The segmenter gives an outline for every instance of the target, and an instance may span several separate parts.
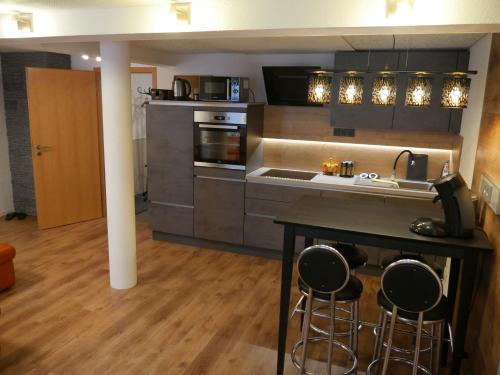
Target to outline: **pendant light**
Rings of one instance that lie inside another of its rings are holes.
[[[356,76],[351,74],[352,75],[345,76],[341,79],[339,91],[339,103],[341,104],[360,105],[362,102],[363,92],[363,88],[364,78]]]
[[[330,102],[331,92],[331,77],[324,75],[314,75],[309,77],[308,96],[308,102],[315,104],[327,104]]]
[[[382,75],[374,79],[372,90],[372,104],[377,105],[389,106],[390,105],[395,105],[397,91],[396,78],[388,72],[389,66],[386,62],[385,68],[385,72],[382,72]],[[392,51],[395,51],[395,46],[396,42],[395,35],[392,35],[393,41]]]
[[[385,75],[380,77],[375,78],[373,85],[372,92],[372,104],[389,106],[390,105],[395,105],[396,96],[397,90],[395,77]]]
[[[464,76],[456,75],[452,77],[448,77],[444,78],[443,82],[443,86],[441,100],[441,107],[450,108],[466,108],[468,103],[468,98],[470,87],[471,79]]]
[[[407,106],[420,107],[429,106],[431,102],[432,78],[420,75],[416,77],[410,77],[408,81],[405,104]]]

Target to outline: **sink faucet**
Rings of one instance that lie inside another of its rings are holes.
[[[393,171],[392,169],[391,179],[394,180],[396,179],[396,169],[399,158],[404,154],[407,153],[409,154],[410,165],[413,166],[415,165],[415,157],[413,153],[410,150],[406,149],[399,153],[399,154],[396,158],[393,165]]]

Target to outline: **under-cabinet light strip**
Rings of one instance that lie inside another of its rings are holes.
[[[448,153],[454,151],[450,149],[434,148],[427,148],[407,146],[378,145],[337,142],[318,141],[306,140],[298,140],[282,138],[263,138],[267,142],[275,142],[307,144],[319,144],[328,145],[334,147],[349,147],[368,148],[379,149],[394,150],[409,149],[416,152],[444,152]]]

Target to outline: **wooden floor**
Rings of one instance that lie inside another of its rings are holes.
[[[9,242],[17,248],[16,267],[17,283],[13,288],[0,294],[0,345],[0,374],[275,374],[280,280],[280,262],[237,254],[154,241],[146,223],[139,219],[137,224],[138,256],[138,286],[132,289],[123,291],[109,289],[108,274],[106,225],[104,219],[41,231],[37,230],[35,220],[29,218],[25,221],[0,222],[0,242]],[[363,320],[376,321],[375,293],[379,281],[374,277],[359,275],[365,285],[361,316]],[[374,335],[365,327],[360,334],[360,369],[364,371],[372,349]],[[298,326],[296,318],[289,327],[289,349],[298,336]],[[287,354],[286,374],[296,373]]]

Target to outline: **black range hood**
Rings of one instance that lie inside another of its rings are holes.
[[[321,104],[316,104],[308,103],[307,99],[308,93],[308,82],[312,72],[322,69],[318,66],[262,66],[268,105],[275,105],[302,106],[321,106]]]

